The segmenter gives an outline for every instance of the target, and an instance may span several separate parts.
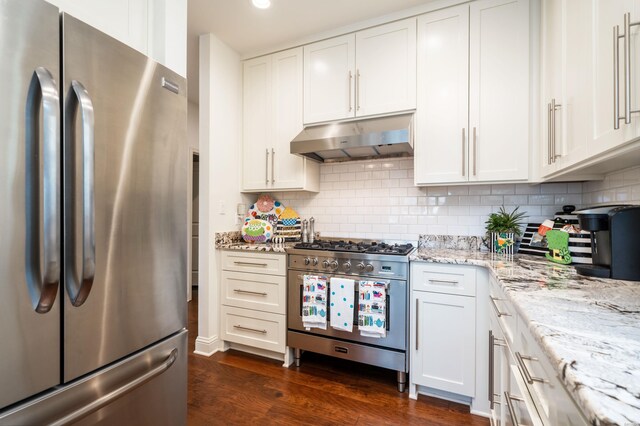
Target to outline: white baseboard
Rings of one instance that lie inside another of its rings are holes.
[[[232,349],[272,359],[284,362],[286,355],[283,353],[275,352],[268,350],[263,349],[249,346],[233,342],[224,341],[225,350]]]
[[[194,353],[199,355],[210,356],[219,351],[220,350],[221,342],[217,336],[207,337],[201,336],[197,336],[195,343],[195,348]]]

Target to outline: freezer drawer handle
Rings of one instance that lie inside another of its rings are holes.
[[[75,275],[66,279],[67,288],[71,302],[76,307],[81,306],[86,300],[93,284],[95,273],[95,231],[94,188],[94,108],[90,97],[84,86],[79,82],[74,80],[71,84],[65,121],[65,134],[67,135],[69,156],[73,155],[75,148],[73,137],[75,133],[75,118],[76,108],[80,108],[82,126],[81,130],[82,142],[82,267],[80,283],[77,283]],[[74,247],[74,238],[70,235],[70,247]],[[74,229],[74,222],[66,224],[69,229]],[[74,157],[67,158],[73,165]],[[68,192],[73,193],[73,188],[67,188]],[[78,102],[71,101],[74,95]],[[74,181],[70,177],[69,182]]]
[[[129,393],[168,370],[176,361],[178,354],[177,348],[174,348],[166,359],[160,364],[137,378],[99,398],[87,405],[59,419],[51,424],[51,426],[60,426],[76,422],[85,417],[111,403],[115,400]]]
[[[27,249],[25,258],[28,284],[34,310],[39,313],[48,313],[52,307],[58,292],[60,272],[60,193],[60,133],[59,96],[55,81],[47,69],[40,67],[35,70],[29,87],[26,110],[25,144],[26,148],[26,216]],[[41,106],[43,113],[42,133],[39,128]],[[39,161],[40,153],[40,132],[42,136],[42,162]],[[40,257],[40,241],[42,241],[42,263]],[[41,263],[45,273],[41,275]],[[43,200],[39,200],[41,191]],[[42,237],[39,236],[42,228]]]

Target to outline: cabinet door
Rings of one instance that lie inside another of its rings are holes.
[[[148,8],[146,0],[113,0],[106,2],[102,0],[86,0],[82,1],[68,0],[46,0],[57,6],[63,11],[145,54],[148,54],[147,37],[147,18]]]
[[[640,134],[640,115],[634,113],[631,117],[631,124],[625,124],[624,120],[619,121],[619,129],[615,130],[614,103],[614,92],[618,93],[619,116],[623,116],[625,112],[624,56],[623,39],[618,40],[619,64],[619,85],[614,91],[614,75],[613,28],[619,25],[619,33],[624,35],[624,13],[631,13],[631,22],[639,21],[640,17],[640,1],[636,0],[591,0],[594,27],[593,48],[594,79],[593,86],[593,138],[590,138],[590,154],[597,154],[608,150],[624,143]],[[640,109],[640,54],[638,54],[640,39],[640,28],[636,26],[630,29],[631,76],[630,87],[626,90],[630,97],[632,110]]]
[[[355,113],[355,34],[350,34],[338,37],[304,46],[304,124],[353,117]]]
[[[591,127],[592,123],[589,118],[592,104],[592,57],[591,6],[588,1],[580,0],[563,0],[563,17],[562,21],[564,45],[563,52],[564,67],[563,72],[563,83],[564,95],[563,104],[556,113],[556,121],[560,121],[561,127],[556,123],[556,135],[557,162],[561,168],[572,166],[587,157],[588,140],[592,135]]]
[[[416,19],[413,18],[357,32],[356,40],[356,115],[364,116],[412,109],[416,108]]]
[[[464,182],[468,180],[468,134],[467,130],[468,118],[468,56],[469,34],[469,5],[462,5],[423,15],[418,20],[418,84],[415,153],[415,184],[424,184],[448,182]]]
[[[553,145],[554,135],[556,146],[562,145],[563,132],[561,110],[551,111],[552,99],[562,108],[563,100],[563,1],[553,0],[543,0],[542,5],[542,29],[541,33],[542,45],[542,71],[541,75],[543,91],[540,110],[542,126],[540,134],[540,140],[541,176],[547,176],[555,172],[558,167],[558,163],[554,161]],[[552,127],[551,113],[555,113],[555,126]]]
[[[475,395],[475,298],[471,297],[425,292],[413,292],[413,301],[416,311],[412,317],[416,319],[412,327],[416,339],[412,348],[412,381],[416,384],[471,397]]]
[[[470,4],[470,138],[471,142],[470,157],[470,179],[476,181],[493,181],[524,180],[528,178],[529,124],[529,0],[481,0]]]
[[[264,56],[244,62],[243,87],[243,153],[242,157],[243,175],[243,190],[265,189],[269,187],[271,176],[269,172],[271,157],[270,146],[271,136],[270,132],[272,127],[271,121],[272,117],[271,88],[272,81],[271,56]]]
[[[271,168],[272,185],[274,189],[286,189],[299,188],[304,185],[304,158],[290,153],[290,142],[302,131],[303,111],[303,53],[302,48],[296,48],[272,55],[272,74],[273,115],[274,119],[272,123],[274,135],[273,144],[271,148]]]

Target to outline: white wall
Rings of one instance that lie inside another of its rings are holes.
[[[583,202],[586,206],[600,204],[640,204],[640,166],[607,174],[604,180],[600,181],[586,182],[584,185]]]
[[[237,203],[242,202],[240,191],[241,118],[242,70],[239,55],[212,34],[200,36],[200,88],[201,92],[199,108],[200,188],[200,230],[201,240],[199,264],[199,328],[196,343],[196,353],[211,354],[218,350],[219,344],[219,254],[214,250],[213,239],[214,232],[227,231],[237,229],[235,212]]]

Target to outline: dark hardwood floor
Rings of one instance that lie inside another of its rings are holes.
[[[309,353],[303,355],[301,368],[283,368],[279,362],[235,351],[219,352],[210,357],[199,356],[193,353],[197,331],[197,291],[189,305],[189,361],[188,422],[189,426],[202,425],[386,425],[489,425],[488,419],[469,414],[469,409],[465,406],[422,396],[416,401],[409,399],[407,392],[401,394],[396,391],[395,372],[351,362]]]

